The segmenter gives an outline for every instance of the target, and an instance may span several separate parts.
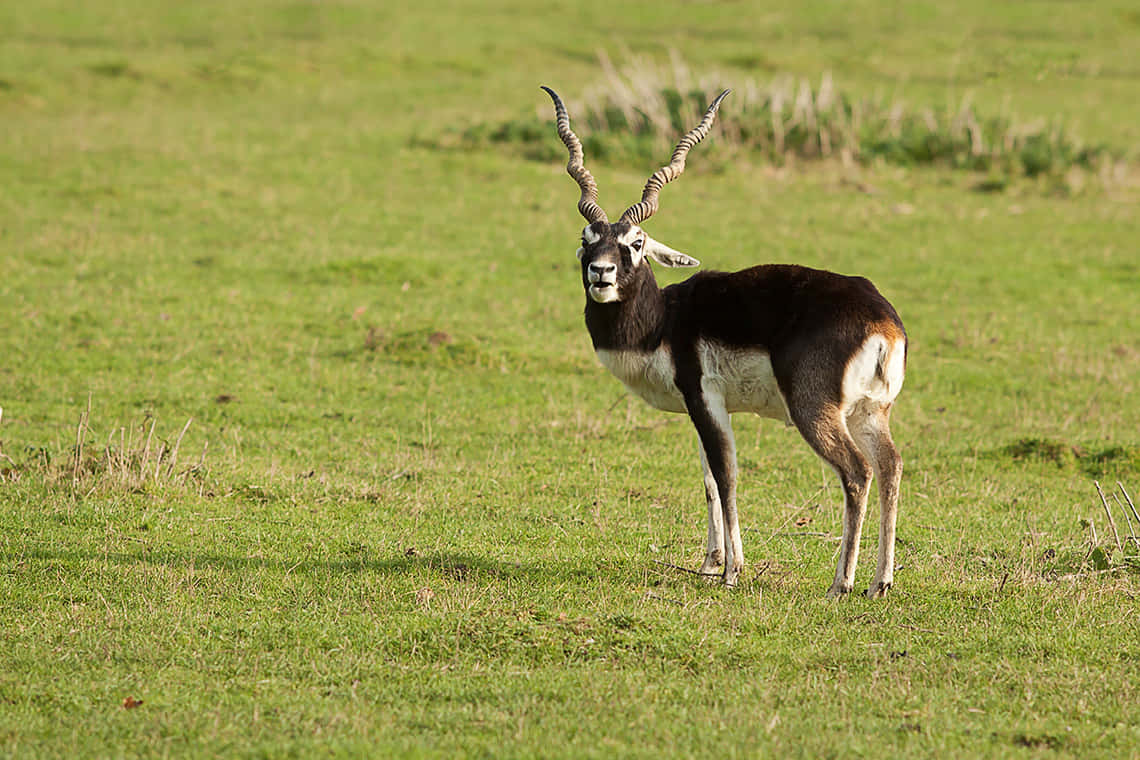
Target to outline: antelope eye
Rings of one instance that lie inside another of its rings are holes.
[[[635,250],[640,251],[643,246],[643,239],[636,239],[630,246]]]

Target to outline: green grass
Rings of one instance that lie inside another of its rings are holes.
[[[943,167],[713,164],[718,132],[691,153],[687,176],[664,191],[652,234],[722,270],[770,260],[869,275],[898,308],[912,337],[907,381],[893,420],[905,463],[895,595],[882,602],[825,600],[839,528],[837,484],[794,432],[755,418],[736,419],[747,573],[731,593],[660,563],[696,567],[703,551],[704,509],[694,435],[685,421],[630,401],[588,349],[574,249],[581,222],[563,162],[430,148],[447,130],[551,111],[541,83],[576,101],[604,81],[598,47],[667,63],[672,48],[693,68],[733,79],[837,75],[854,94],[955,108],[968,94],[981,112],[1057,120],[1086,141],[1127,148],[1140,143],[1136,13],[1128,3],[827,3],[751,6],[634,2],[620,10],[591,1],[547,9],[437,2],[399,9],[352,4],[0,4],[0,408],[0,753],[15,756],[777,756],[1140,757],[1138,574],[1109,544],[1094,480],[1140,492],[1140,340],[1134,303],[1140,280],[1134,165],[1115,181],[1060,197],[1015,180],[998,195],[973,192],[977,177]],[[646,165],[590,163],[611,214],[632,203],[665,154]],[[1107,570],[1097,572],[1089,522],[1096,528]],[[177,463],[165,459],[189,419]],[[858,581],[870,578],[871,530]]]

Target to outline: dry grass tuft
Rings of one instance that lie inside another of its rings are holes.
[[[206,469],[205,461],[209,442],[205,442],[196,460],[188,464],[182,456],[183,441],[192,423],[192,417],[172,436],[164,435],[158,428],[158,419],[147,416],[138,424],[112,426],[107,433],[96,433],[91,426],[90,398],[76,425],[75,444],[61,456],[54,456],[47,449],[39,448],[31,452],[27,461],[21,463],[0,451],[4,465],[0,472],[0,479],[14,482],[29,475],[37,476],[48,485],[67,488],[74,494],[85,494],[97,490],[117,490],[135,492],[158,486],[185,486],[201,482]]]
[[[634,56],[620,71],[604,53],[598,54],[605,81],[587,91],[583,99],[567,101],[573,123],[591,161],[652,163],[667,155],[678,135],[692,127],[722,87],[732,86],[730,106],[720,109],[717,140],[705,149],[705,165],[740,155],[785,166],[804,160],[838,159],[846,164],[936,165],[988,174],[976,189],[987,192],[1001,191],[1013,176],[1054,178],[1063,187],[1073,186],[1071,172],[1095,173],[1107,180],[1118,174],[1120,158],[1104,145],[1087,145],[1058,122],[1041,118],[1019,120],[1007,115],[982,115],[966,95],[955,108],[918,107],[881,95],[861,97],[838,86],[830,73],[824,73],[817,84],[784,74],[762,83],[752,78],[732,83],[723,75],[696,75],[675,51],[665,67]],[[549,109],[542,107],[534,117],[472,127],[464,132],[460,143],[514,146],[530,159],[551,160],[561,157],[561,149],[549,125]]]

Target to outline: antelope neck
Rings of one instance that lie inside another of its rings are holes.
[[[622,301],[600,304],[586,296],[585,321],[595,350],[620,350],[653,351],[660,345],[665,331],[666,311],[665,293],[659,288],[648,266],[643,265],[635,281],[624,286],[622,290]]]

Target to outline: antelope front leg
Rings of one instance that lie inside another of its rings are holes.
[[[706,555],[699,572],[706,576],[721,575],[724,563],[725,539],[722,508],[716,480],[711,470],[702,444],[698,444],[704,479],[704,485],[708,514],[708,527]]]
[[[720,538],[714,539],[712,534],[717,521],[712,511],[713,502],[710,498],[709,543],[710,550],[724,546],[724,560],[723,579],[726,586],[735,586],[744,564],[743,553],[736,502],[736,454],[731,422],[723,397],[718,393],[702,388],[702,393],[686,400],[690,416],[700,437],[703,455],[702,461],[706,468],[706,488],[708,490],[710,477],[720,504]]]

